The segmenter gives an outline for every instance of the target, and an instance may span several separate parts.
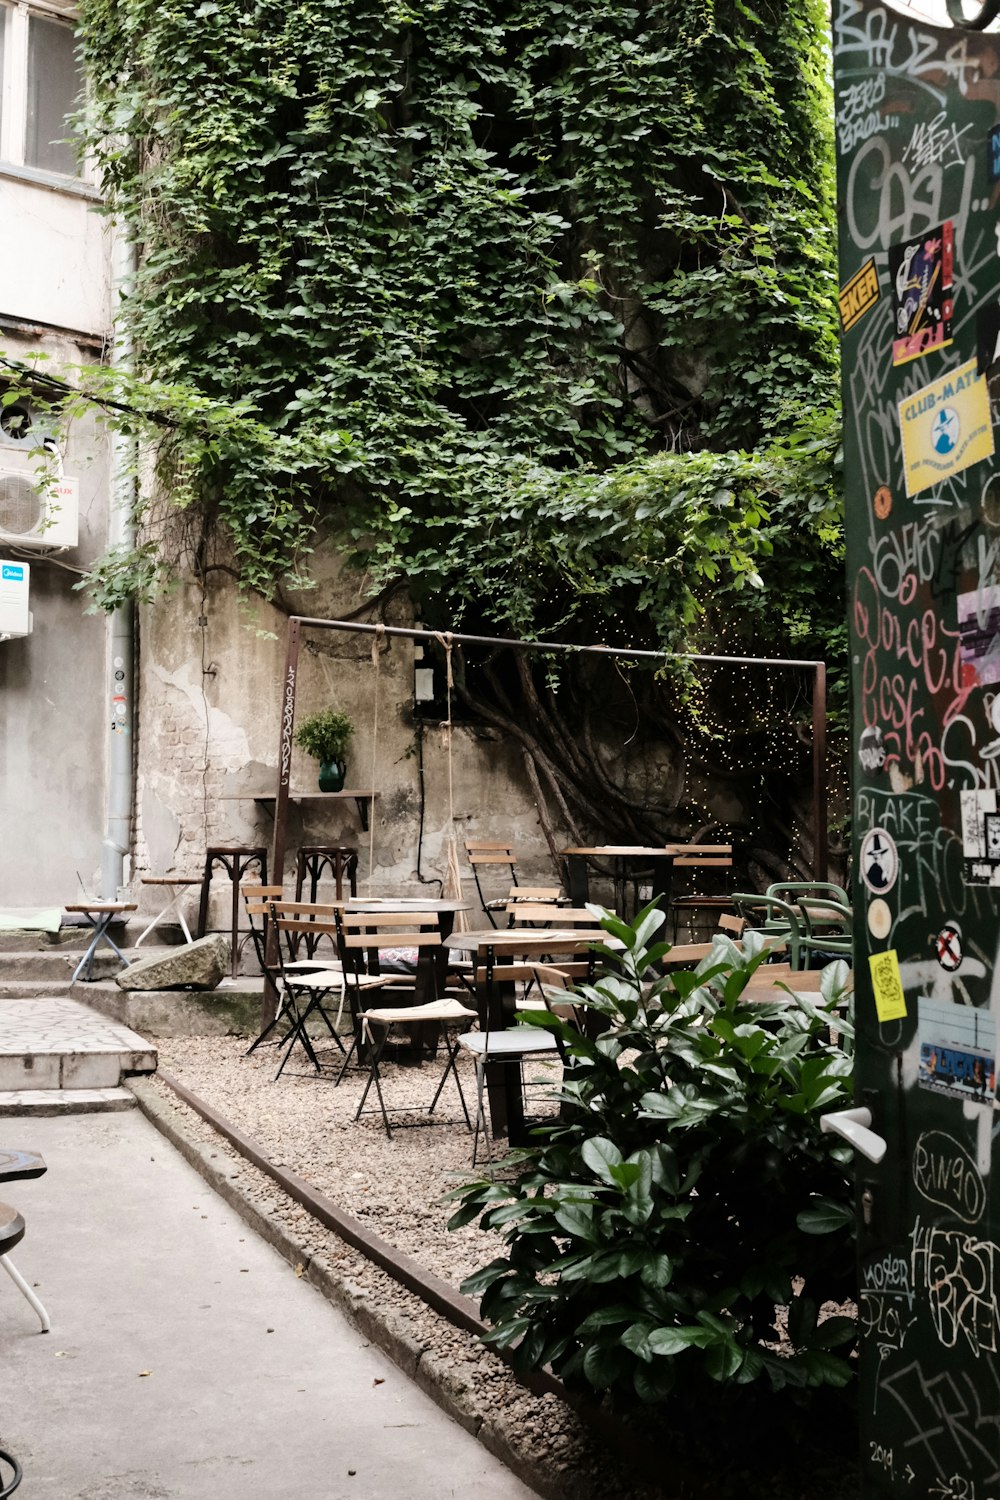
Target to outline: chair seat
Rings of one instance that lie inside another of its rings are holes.
[[[434,1022],[476,1020],[478,1015],[455,1000],[438,1000],[422,1005],[395,1008],[381,1007],[364,1011],[362,1018],[365,1022],[373,1021],[378,1024],[387,1025],[401,1023]]]
[[[305,970],[294,973],[294,988],[317,988],[324,989],[342,985],[344,977],[342,970],[324,966],[323,968]],[[286,966],[286,972],[290,966]]]
[[[525,1055],[533,1053],[550,1052],[557,1050],[557,1041],[551,1033],[540,1030],[536,1032],[526,1027],[516,1027],[507,1030],[465,1035],[459,1038],[459,1045],[476,1056],[482,1058]]]

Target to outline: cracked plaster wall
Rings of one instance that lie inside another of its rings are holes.
[[[203,589],[189,582],[142,612],[135,878],[132,897],[142,900],[141,875],[200,872],[207,844],[266,846],[270,861],[273,832],[272,806],[239,794],[275,790],[287,617],[265,605],[242,610],[230,584]],[[420,774],[413,711],[413,650],[409,640],[386,637],[374,667],[371,637],[335,632],[306,632],[301,656],[296,719],[329,704],[349,713],[357,726],[347,757],[347,788],[377,790],[370,833],[362,832],[354,800],[296,803],[289,809],[286,889],[294,882],[296,849],[302,844],[349,844],[359,848],[359,890],[383,893],[404,894],[419,888]],[[528,876],[549,883],[554,876],[517,753],[498,739],[455,728],[451,775],[459,850],[464,837],[512,839]],[[430,723],[424,734],[424,826],[420,865],[429,896],[436,896],[447,867],[448,759],[446,730]],[[353,585],[331,564],[317,591],[291,600],[293,608],[314,617],[335,618],[358,607]],[[317,764],[295,749],[292,770],[293,790],[316,792]],[[226,925],[230,887],[224,880],[213,886],[212,925]],[[405,607],[397,606],[389,623],[408,626],[414,622]],[[468,875],[465,894],[475,902],[474,885]]]

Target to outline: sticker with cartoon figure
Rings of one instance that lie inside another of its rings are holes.
[[[862,878],[867,888],[876,894],[883,893],[891,889],[895,882],[899,866],[897,849],[894,841],[884,828],[875,828],[868,831],[862,840],[860,850],[860,866]]]
[[[935,350],[945,348],[952,340],[953,296],[953,224],[950,220],[922,235],[888,248],[888,263],[893,292],[895,323],[893,347],[893,364],[898,366]]]

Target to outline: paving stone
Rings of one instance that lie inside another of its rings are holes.
[[[222,935],[213,934],[186,945],[135,961],[114,978],[122,990],[159,990],[183,987],[192,987],[199,990],[215,990],[230,968],[230,945]]]

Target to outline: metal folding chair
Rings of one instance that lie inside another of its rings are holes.
[[[444,954],[436,912],[382,911],[374,912],[339,912],[337,917],[347,988],[355,1031],[354,1047],[360,1059],[366,1051],[369,1073],[354,1119],[360,1119],[373,1084],[387,1137],[393,1136],[382,1088],[381,1062],[392,1030],[398,1026],[436,1026],[443,1042],[447,1058],[427,1114],[433,1114],[450,1074],[454,1078],[467,1128],[473,1129],[456,1067],[457,1047],[453,1034],[456,1029],[470,1025],[477,1015],[456,999],[436,993],[441,966],[436,960]],[[379,955],[398,949],[417,949],[416,973],[411,976],[382,973]],[[420,1003],[392,1006],[372,1006],[366,998],[374,988],[401,997],[409,992]],[[339,1071],[342,1078],[349,1059],[349,1053]]]

